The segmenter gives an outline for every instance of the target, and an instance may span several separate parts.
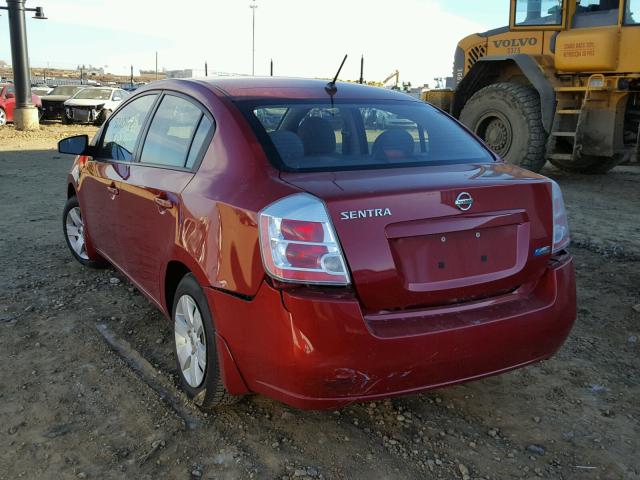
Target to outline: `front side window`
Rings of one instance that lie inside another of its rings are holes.
[[[275,105],[262,105],[251,102],[239,102],[239,106],[253,127],[266,152],[276,167],[286,171],[330,171],[337,170],[419,166],[456,163],[485,163],[493,161],[493,157],[482,145],[455,122],[442,113],[424,103],[411,101],[394,101],[384,103],[368,102],[354,103],[350,102],[330,104],[326,102],[304,103],[283,103]],[[274,130],[271,125],[264,123],[266,109],[284,111],[278,127]]]
[[[201,109],[188,100],[168,94],[162,100],[153,118],[145,141],[140,160],[144,163],[183,168],[186,166],[192,145],[192,141],[204,115]]]
[[[98,158],[123,161],[132,161],[135,147],[143,127],[145,120],[151,109],[158,95],[156,94],[149,94],[138,98],[132,101],[110,118],[99,151]]]
[[[563,0],[516,0],[515,22],[515,26],[558,26],[562,24],[563,4]]]
[[[636,25],[640,24],[640,0],[626,0],[625,4],[625,8],[624,23],[627,25]]]

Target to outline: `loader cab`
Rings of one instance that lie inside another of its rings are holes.
[[[510,30],[558,30],[615,26],[622,24],[636,24],[640,22],[640,0],[511,0],[510,21]]]

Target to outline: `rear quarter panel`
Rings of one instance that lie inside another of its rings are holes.
[[[182,206],[179,235],[174,253],[175,259],[183,261],[196,275],[201,285],[206,285],[248,296],[255,295],[265,275],[259,248],[257,218],[260,210],[277,199],[299,190],[279,180],[277,169],[270,164],[257,140],[239,111],[228,99],[212,94],[208,86],[204,86],[189,94],[211,110],[216,123],[216,131],[197,173],[182,193]]]

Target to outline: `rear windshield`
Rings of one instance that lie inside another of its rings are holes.
[[[376,103],[342,102],[331,105],[329,101],[316,102],[278,102],[274,103],[238,102],[240,108],[253,127],[267,154],[277,167],[286,171],[332,171],[336,170],[418,166],[459,163],[487,163],[495,160],[483,145],[447,116],[436,109],[421,102],[407,101],[392,101]]]

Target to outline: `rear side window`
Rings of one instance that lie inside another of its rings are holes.
[[[138,98],[132,101],[110,118],[100,147],[98,156],[99,158],[122,161],[132,161],[135,147],[143,127],[145,120],[151,109],[158,95],[156,94],[149,94]]]
[[[490,163],[495,159],[484,146],[448,116],[422,102],[397,100],[383,103],[308,103],[286,103],[275,105],[258,105],[245,102],[238,104],[253,127],[267,154],[279,169],[292,171],[326,171],[346,169],[361,169],[459,163]],[[265,123],[273,111],[284,112],[275,129],[271,120]]]
[[[191,168],[194,163],[211,128],[211,122],[204,114],[200,108],[188,100],[172,95],[166,95],[162,100],[154,116],[144,143],[140,160],[143,163],[182,168],[184,167]],[[199,131],[201,125],[203,130]],[[206,117],[206,121],[202,121]]]
[[[193,168],[202,151],[213,125],[213,123],[207,116],[203,115],[193,140],[189,153],[185,167],[190,169]]]

